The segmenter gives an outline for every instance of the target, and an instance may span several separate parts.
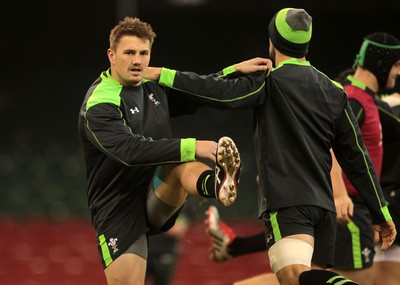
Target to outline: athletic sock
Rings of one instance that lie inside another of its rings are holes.
[[[203,197],[208,198],[215,198],[215,189],[214,191],[215,185],[215,172],[212,170],[205,170],[199,177],[196,184],[198,193]]]
[[[359,284],[346,278],[334,272],[326,270],[317,270],[313,269],[313,270],[306,271],[302,273],[301,274],[299,278],[300,283],[298,284],[303,285],[323,285],[328,284],[333,285],[337,284],[350,285],[355,285]]]
[[[266,248],[265,236],[264,232],[261,232],[261,233],[247,237],[236,237],[228,247],[228,253],[234,257],[247,254],[259,252],[267,249]]]

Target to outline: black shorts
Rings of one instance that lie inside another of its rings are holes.
[[[332,267],[334,263],[335,239],[336,227],[336,214],[325,209],[315,206],[292,206],[294,207],[283,208],[276,211],[269,212],[262,214],[262,219],[265,224],[265,233],[267,248],[268,249],[277,241],[284,237],[297,234],[306,234],[314,237],[314,251],[313,253],[312,262],[326,264],[328,267]]]
[[[98,251],[104,269],[108,267],[111,263],[121,255],[127,252],[134,253],[146,259],[147,257],[147,241],[143,243],[143,235],[148,236],[161,233],[167,231],[174,226],[175,222],[181,211],[183,206],[173,208],[175,207],[166,206],[172,213],[166,213],[172,215],[167,218],[163,217],[165,221],[160,228],[156,228],[149,223],[147,217],[148,215],[147,210],[146,199],[143,199],[143,203],[140,205],[142,209],[132,209],[132,211],[138,211],[142,213],[141,217],[135,221],[133,221],[127,216],[118,217],[118,222],[110,223],[108,230],[97,234]],[[153,192],[159,183],[160,179],[159,171],[158,170],[149,186],[148,193]],[[162,216],[162,207],[165,203],[159,200],[157,210],[159,209]],[[146,248],[142,249],[136,247],[141,247],[142,246]]]
[[[374,246],[374,232],[372,222],[369,211],[363,203],[358,198],[352,198],[354,206],[354,213],[350,223],[346,225],[339,224],[337,225],[336,246],[337,249],[335,253],[335,267],[342,269],[360,269],[372,267],[375,253]]]

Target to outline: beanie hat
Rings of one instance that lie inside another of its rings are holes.
[[[371,34],[364,38],[364,41],[356,58],[354,65],[355,68],[358,65],[368,70],[377,77],[379,86],[381,89],[385,88],[391,68],[395,63],[396,61],[400,60],[400,42],[397,38],[387,33],[379,32]]]
[[[286,8],[279,11],[271,20],[268,28],[269,36],[275,48],[282,53],[288,56],[299,58],[303,57],[307,54],[309,43],[312,33],[312,18],[304,9]]]

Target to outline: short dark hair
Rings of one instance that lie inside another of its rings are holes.
[[[121,38],[126,35],[136,36],[139,38],[146,39],[150,41],[150,45],[152,45],[156,36],[150,24],[147,23],[140,20],[139,18],[125,17],[124,20],[120,21],[111,31],[109,39],[111,50],[115,50]]]

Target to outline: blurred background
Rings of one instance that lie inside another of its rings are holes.
[[[95,245],[95,235],[90,226],[86,198],[85,172],[77,134],[77,122],[80,105],[88,87],[109,65],[106,54],[109,32],[116,23],[125,16],[136,16],[151,24],[157,35],[152,52],[151,65],[208,74],[240,61],[259,56],[267,56],[268,48],[267,26],[273,15],[283,7],[304,7],[313,18],[313,35],[308,56],[310,63],[333,79],[341,71],[351,66],[364,36],[375,31],[386,31],[400,38],[400,2],[396,0],[371,0],[279,1],[257,0],[238,1],[220,0],[52,0],[22,1],[4,1],[0,14],[1,34],[0,119],[1,129],[0,152],[0,227],[1,255],[8,257],[0,260],[0,284],[20,284],[25,285],[54,284],[55,280],[61,284],[105,284]],[[261,229],[261,224],[257,219],[256,169],[252,144],[252,128],[251,113],[246,111],[219,112],[211,109],[202,109],[195,115],[173,119],[174,136],[215,140],[224,135],[229,135],[237,142],[243,161],[240,193],[236,204],[228,209],[220,209],[222,217],[245,233]],[[201,223],[209,202],[198,200],[194,207],[197,216],[191,233],[186,239],[183,249],[197,247],[199,256],[186,255],[194,264],[221,272],[224,265],[214,265],[208,260],[207,239]],[[233,260],[228,267],[240,275],[228,277],[210,272],[201,273],[210,277],[196,284],[221,284],[245,277],[254,271],[268,269],[264,255],[260,255],[259,265],[242,271],[235,267]],[[183,273],[188,262],[180,262],[174,284],[185,284]]]

